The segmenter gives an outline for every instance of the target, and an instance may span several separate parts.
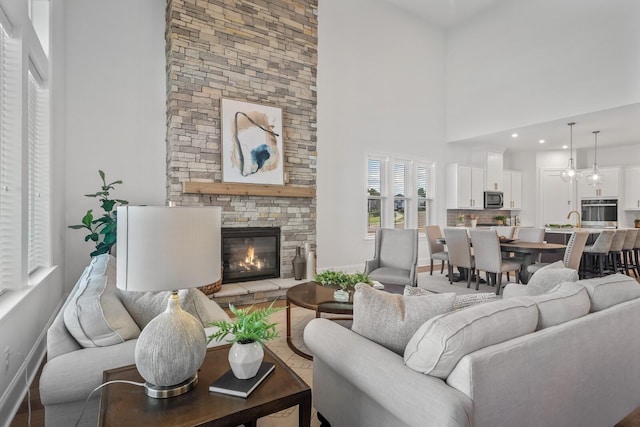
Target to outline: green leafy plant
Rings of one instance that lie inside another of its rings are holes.
[[[498,215],[500,216],[496,216],[495,215],[494,220],[499,221],[504,221],[506,220],[506,216],[502,216]]]
[[[262,345],[266,341],[277,337],[276,323],[269,323],[269,316],[281,309],[273,307],[273,303],[268,307],[265,308],[253,309],[253,306],[246,308],[237,308],[230,303],[229,306],[230,311],[235,315],[235,320],[231,321],[224,320],[210,323],[210,325],[220,328],[216,332],[208,337],[209,342],[215,339],[217,343],[229,335],[233,335],[233,338],[228,342],[245,344],[256,342]]]
[[[115,185],[122,184],[122,180],[117,180],[110,183],[106,182],[105,174],[102,170],[98,170],[102,183],[101,190],[93,194],[85,194],[85,197],[98,198],[100,202],[100,206],[104,212],[100,217],[94,219],[93,209],[88,210],[81,220],[82,224],[68,226],[72,229],[85,229],[89,231],[84,240],[95,242],[95,250],[89,254],[92,257],[109,252],[112,246],[116,243],[117,235],[117,207],[121,205],[126,205],[129,201],[118,199],[110,199],[110,191],[115,189]]]
[[[333,287],[339,287],[342,291],[354,286],[358,283],[365,283],[373,286],[373,282],[365,273],[359,273],[349,274],[337,271],[325,271],[314,276],[314,281],[319,283],[324,286]]]

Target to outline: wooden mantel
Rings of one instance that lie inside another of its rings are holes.
[[[227,183],[220,183],[189,181],[183,184],[183,193],[218,195],[238,195],[255,196],[278,197],[290,197],[315,198],[316,194],[315,188],[310,187],[288,186],[249,184]]]

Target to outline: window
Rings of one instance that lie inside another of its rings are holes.
[[[48,61],[31,25],[21,25],[21,37],[14,37],[10,18],[0,6],[0,289],[19,289],[27,285],[39,268],[51,266],[50,245],[50,219],[49,184],[50,180],[49,163],[50,140],[49,131],[49,97],[47,83]],[[18,15],[17,22],[23,22]],[[24,61],[26,54],[29,61]]]
[[[367,156],[367,221],[366,237],[373,237],[377,228],[416,229],[422,232],[431,221],[434,197],[433,180],[435,166],[432,162],[377,156]],[[390,188],[392,196],[387,195],[386,188]]]

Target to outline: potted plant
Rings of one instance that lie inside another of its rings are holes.
[[[67,228],[74,229],[86,229],[90,232],[85,237],[84,241],[91,241],[95,242],[95,250],[90,253],[91,257],[107,253],[111,250],[112,246],[116,244],[117,232],[117,225],[116,218],[118,206],[128,204],[128,201],[120,199],[110,199],[110,190],[114,190],[116,184],[122,184],[122,180],[117,180],[107,184],[104,171],[98,170],[102,183],[101,190],[93,194],[85,194],[85,197],[98,198],[100,201],[100,206],[104,212],[99,218],[94,219],[93,210],[89,209],[83,217],[80,224],[76,225],[72,225]]]
[[[373,282],[365,273],[359,273],[349,274],[337,271],[327,271],[314,275],[314,281],[319,283],[324,286],[339,288],[334,293],[334,299],[338,301],[349,301],[349,293],[357,283],[365,283],[373,286]]]
[[[231,321],[222,320],[209,324],[219,329],[207,338],[209,342],[215,339],[218,342],[230,335],[229,342],[233,343],[228,356],[229,363],[235,376],[240,379],[248,379],[255,376],[262,363],[264,355],[263,346],[265,341],[278,337],[275,323],[269,323],[269,316],[281,309],[271,306],[265,308],[253,309],[253,306],[246,308],[237,308],[230,302],[229,309],[235,315],[235,319]]]
[[[498,215],[499,216],[495,216],[494,219],[495,220],[497,225],[503,225],[505,220],[506,220],[506,216]]]
[[[473,229],[474,228],[477,226],[478,215],[472,214],[470,216],[470,225]]]

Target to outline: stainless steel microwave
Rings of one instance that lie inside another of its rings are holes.
[[[503,208],[504,200],[503,192],[499,191],[484,191],[484,209],[499,209]]]

